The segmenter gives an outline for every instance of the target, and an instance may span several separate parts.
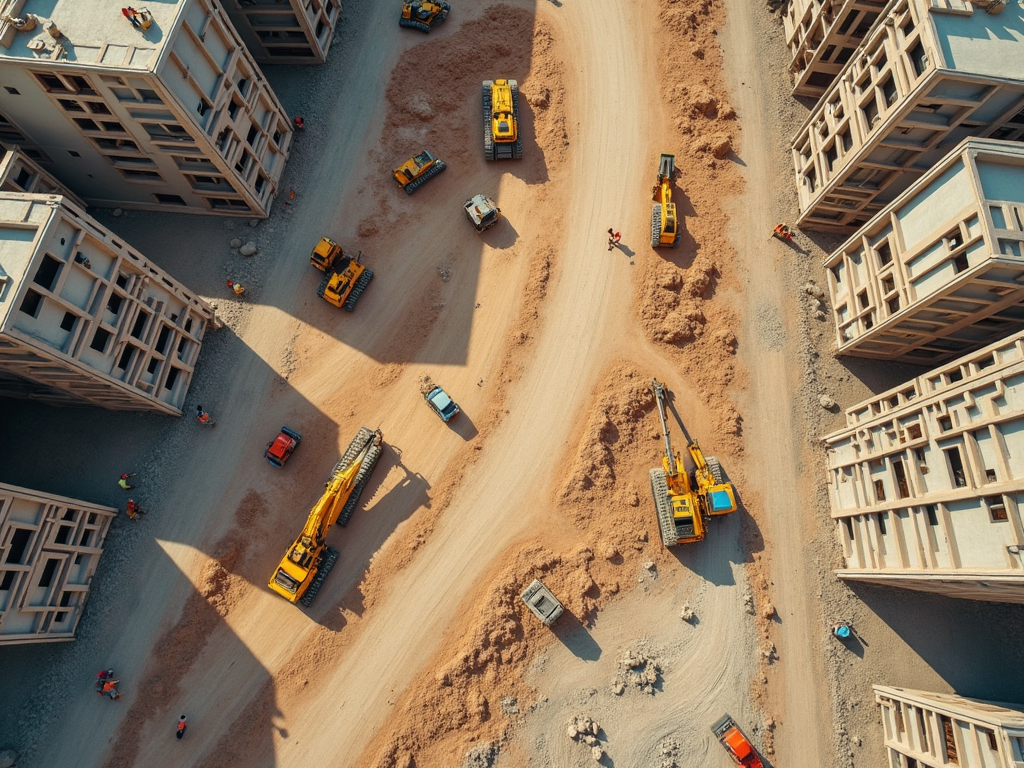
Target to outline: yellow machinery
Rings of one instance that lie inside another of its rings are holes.
[[[317,289],[317,294],[328,302],[349,312],[353,311],[359,298],[374,276],[374,272],[361,263],[361,252],[354,257],[347,253],[331,239],[323,237],[311,254],[311,263],[325,273]]]
[[[662,542],[667,547],[704,540],[706,533],[705,517],[727,514],[737,510],[733,486],[724,480],[721,466],[715,457],[705,458],[696,440],[689,443],[688,450],[695,467],[692,473],[687,471],[682,456],[672,450],[665,410],[665,387],[654,378],[652,386],[656,399],[665,442],[665,454],[662,468],[650,469],[650,478]]]
[[[431,28],[440,24],[445,20],[450,10],[450,5],[446,2],[432,2],[425,0],[415,0],[403,4],[402,14],[400,18],[399,26],[416,29],[429,34]]]
[[[652,209],[651,228],[651,247],[670,247],[675,245],[678,235],[678,226],[675,203],[671,201],[671,183],[674,173],[674,155],[661,153],[657,184],[653,187],[652,194],[655,204]]]
[[[424,149],[421,153],[412,157],[393,171],[394,177],[400,188],[404,189],[410,195],[420,186],[430,179],[446,169],[446,165],[443,160],[437,158],[430,152]]]
[[[516,80],[499,79],[492,81],[483,81],[482,86],[484,141],[485,160],[512,159],[521,159],[523,151],[523,143],[518,131],[519,107],[518,85]]]
[[[382,451],[382,433],[364,427],[360,430],[335,468],[323,494],[310,512],[303,530],[284,556],[269,583],[271,589],[292,602],[300,602],[308,608],[340,554],[326,545],[326,536],[335,521],[344,526],[348,521],[358,502],[361,493]]]

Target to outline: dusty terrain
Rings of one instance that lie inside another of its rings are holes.
[[[272,218],[262,223],[136,213],[95,215],[188,284],[216,301],[227,326],[208,336],[186,410],[201,402],[220,423],[212,433],[183,420],[0,403],[10,429],[48,431],[61,439],[17,455],[0,445],[2,480],[117,504],[117,474],[137,470],[146,520],[115,524],[76,643],[56,648],[18,647],[0,652],[5,708],[0,743],[23,753],[18,766],[368,766],[583,766],[601,749],[603,766],[730,766],[707,726],[729,710],[777,766],[880,765],[883,751],[869,686],[876,681],[1006,700],[1022,685],[1022,647],[1002,641],[1024,610],[842,586],[830,574],[839,562],[823,492],[819,437],[842,422],[817,402],[824,392],[844,406],[910,375],[906,369],[837,362],[807,283],[820,280],[821,243],[800,235],[796,251],[767,238],[772,226],[795,211],[785,144],[804,108],[789,99],[779,24],[766,9],[738,0],[463,1],[430,37],[399,28],[391,4],[349,0],[330,60],[319,70],[267,69],[290,113],[306,116]],[[381,428],[388,446],[353,522],[329,535],[342,557],[308,612],[271,595],[264,585],[348,441],[362,425]],[[660,545],[646,479],[662,448],[649,382],[656,375],[673,393],[672,438],[694,437],[722,461],[744,503],[738,513],[713,522],[706,542],[668,552]],[[520,80],[526,150],[523,161],[486,164],[479,149],[479,81],[502,75]],[[377,275],[351,316],[319,301],[306,255],[321,233],[362,252]],[[676,198],[687,230],[678,248],[649,248],[650,191],[661,151],[677,154]],[[410,198],[394,188],[389,169],[425,146],[450,166]],[[568,611],[550,631],[528,614],[517,594],[538,575],[560,596]],[[480,191],[497,199],[506,221],[479,237],[463,218],[461,202]],[[271,468],[259,454],[282,423],[303,433],[303,443],[283,471]],[[444,385],[464,410],[448,427],[420,402],[423,376]],[[829,643],[826,627],[838,615],[854,619],[866,643],[853,654]],[[118,702],[97,701],[89,681],[104,665],[116,667],[127,692]],[[585,716],[600,724],[593,744],[567,737],[567,725]],[[227,246],[233,236],[256,242],[260,253],[246,260]],[[227,298],[226,276],[243,281],[246,299]],[[181,711],[191,724],[181,744],[170,735]],[[623,231],[622,247],[606,250],[607,227]]]

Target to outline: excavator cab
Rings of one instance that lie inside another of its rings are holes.
[[[651,247],[670,247],[675,245],[678,237],[678,224],[676,210],[676,204],[672,202],[671,181],[674,175],[674,155],[662,153],[660,158],[657,184],[653,187],[652,196],[655,203],[652,209],[651,230]]]

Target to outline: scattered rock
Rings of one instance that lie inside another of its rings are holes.
[[[594,746],[598,744],[598,740],[595,736],[588,734],[583,739],[584,743],[589,746]]]
[[[16,751],[12,749],[5,749],[0,752],[0,768],[14,768],[18,755]]]
[[[619,552],[617,548],[612,544],[608,544],[604,549],[603,554],[604,558],[608,560],[612,560],[619,556]]]
[[[764,607],[762,613],[763,618],[767,619],[771,619],[775,616],[776,612],[775,608],[773,604],[769,602]]]
[[[743,598],[745,610],[749,615],[754,615],[756,611],[755,610],[754,597],[752,592],[748,591],[744,593]]]
[[[576,739],[579,734],[574,721],[567,726],[567,736],[571,739]]]
[[[597,746],[594,746],[591,751],[591,755],[593,759],[598,762],[602,760],[604,756],[604,752],[602,748]]]
[[[115,208],[111,214],[115,217],[119,217],[123,214],[123,210],[120,208]]]
[[[529,104],[534,107],[540,109],[548,108],[550,101],[550,92],[546,87],[542,87],[536,94],[530,95],[527,98]]]
[[[824,301],[825,295],[824,291],[817,285],[810,282],[804,285],[803,290],[809,295],[820,301]]]
[[[619,696],[623,694],[625,689],[624,685],[621,681],[617,680],[612,683],[611,690],[614,695]]]
[[[505,714],[519,714],[517,698],[509,696],[502,699],[501,704],[502,709]]]
[[[820,321],[826,320],[827,318],[827,314],[823,311],[819,311],[815,313],[815,318]]]
[[[836,402],[830,397],[827,395],[823,394],[819,396],[819,403],[821,407],[827,410],[830,410],[836,406]]]
[[[249,227],[254,228],[258,226],[260,222],[260,220],[256,219],[251,219],[248,223]]]
[[[242,240],[238,238],[231,239],[229,244],[231,248],[235,249],[240,248],[242,244]]]
[[[723,159],[732,151],[731,140],[727,137],[721,137],[712,140],[710,147],[713,156],[717,159]]]
[[[695,618],[695,614],[692,608],[688,604],[684,604],[681,610],[680,615],[681,619],[686,622],[690,622]]]
[[[761,649],[761,654],[765,660],[771,663],[778,659],[777,651],[774,643],[769,642],[769,643]]]
[[[491,768],[495,763],[499,750],[498,745],[491,743],[483,743],[472,747],[467,753],[463,764],[464,768]]]
[[[240,255],[245,256],[252,256],[258,252],[258,248],[254,243],[250,241],[241,246],[239,250]]]
[[[438,273],[442,281],[446,283],[450,280],[451,276],[451,267],[438,267]]]
[[[435,115],[434,111],[427,100],[426,95],[422,93],[417,93],[408,103],[409,111],[416,117],[423,121],[428,121],[433,119]]]

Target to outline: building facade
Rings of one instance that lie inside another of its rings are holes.
[[[264,217],[269,213],[289,152],[292,135],[288,117],[216,0],[180,0],[158,3],[130,15],[119,0],[0,0],[0,142],[16,146],[90,205]]]
[[[840,578],[989,601],[1024,603],[1024,331],[846,410],[847,427],[825,437],[831,510],[846,565],[836,573]]]
[[[952,694],[935,693],[876,685],[873,689],[875,701],[880,710],[884,734],[884,744],[889,768],[935,768],[952,765],[962,768],[1018,768],[1024,764],[1024,704],[999,703],[966,698]]]
[[[794,83],[793,96],[819,98],[823,95],[853,55],[885,7],[886,0],[792,0],[786,7],[783,19],[786,41],[791,53],[791,71]]]
[[[0,483],[0,646],[33,642],[49,642],[73,640],[110,525],[117,513],[116,509]]]
[[[114,410],[154,411],[180,416],[207,326],[215,320],[213,308],[86,215],[76,204],[61,196],[0,192],[0,394],[66,405],[95,405]]]
[[[884,20],[876,25],[804,123],[791,145],[800,207],[799,226],[808,229],[851,233],[869,220],[965,138],[974,136],[1019,141],[1024,137],[1024,9],[1019,3],[983,8],[965,0],[892,0],[883,12]]]
[[[839,354],[935,365],[1024,328],[1024,143],[971,139],[962,143],[825,260]]]
[[[225,10],[246,46],[258,63],[320,64],[324,62],[334,37],[334,30],[343,10],[341,0],[222,0]]]
[[[0,145],[0,191],[61,195],[67,198],[83,209],[86,205],[55,178],[17,149],[6,149]]]

